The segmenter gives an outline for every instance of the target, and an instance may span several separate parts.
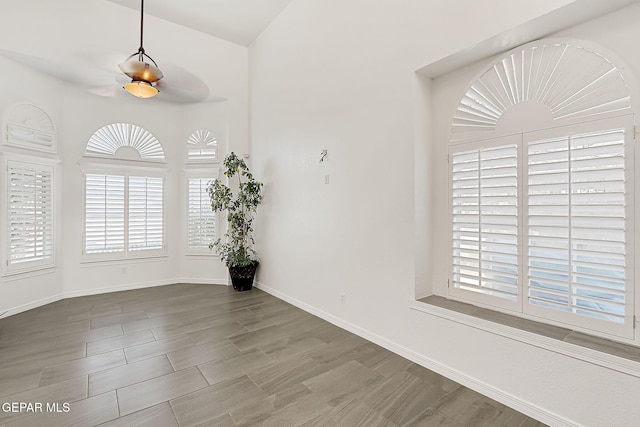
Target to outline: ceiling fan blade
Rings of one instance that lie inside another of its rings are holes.
[[[193,103],[205,101],[208,97],[208,90],[204,91],[200,90],[192,90],[174,86],[167,82],[159,82],[156,86],[160,93],[154,98],[160,101],[164,101],[172,103]]]
[[[132,78],[120,72],[121,68],[115,68],[113,60],[124,56],[118,53],[85,54],[71,59],[60,60],[0,49],[0,54],[10,60],[72,84],[93,94],[103,97],[116,97],[126,99],[131,96],[123,89],[124,85],[131,82]],[[184,104],[208,101],[220,101],[225,99],[220,97],[211,95],[210,90],[206,83],[196,75],[182,67],[168,63],[163,65],[166,75],[160,80],[153,83],[160,91],[159,95],[148,101]],[[133,68],[124,68],[128,71],[134,71],[139,70],[139,65],[134,65]],[[136,63],[140,61],[127,61]]]
[[[98,82],[105,82],[112,81],[114,72],[79,61],[71,60],[62,60],[37,56],[33,55],[0,49],[0,54],[10,60],[36,70],[64,81],[79,85],[89,86],[94,85]]]

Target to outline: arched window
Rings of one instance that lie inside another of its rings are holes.
[[[538,44],[511,52],[497,61],[480,75],[470,86],[460,101],[453,118],[451,128],[451,142],[472,138],[480,138],[498,134],[534,130],[618,115],[631,110],[631,101],[627,85],[619,69],[604,56],[579,46],[558,43],[548,44]]]
[[[218,141],[213,132],[205,129],[200,129],[193,132],[187,140],[187,163],[191,166],[186,170],[187,196],[187,253],[194,254],[213,254],[209,249],[209,244],[215,242],[217,231],[217,217],[211,208],[211,204],[207,189],[209,183],[218,177],[218,169],[212,166],[218,162]],[[193,164],[206,164],[210,167],[203,168],[199,167],[194,168]]]
[[[205,129],[201,129],[193,132],[188,139],[187,144],[187,162],[194,162],[201,161],[208,162],[218,161],[218,142],[216,136],[210,131]]]
[[[86,155],[91,156],[114,157],[125,158],[149,161],[160,161],[164,160],[164,151],[162,146],[155,136],[146,130],[138,126],[127,123],[114,123],[103,127],[96,131],[90,138],[86,147]]]
[[[449,147],[452,257],[449,295],[454,298],[580,329],[625,338],[633,337],[634,291],[632,248],[633,201],[633,120],[630,94],[620,69],[604,56],[579,46],[560,43],[539,43],[507,53],[487,69],[471,84],[459,103],[452,120]]]
[[[46,112],[39,107],[29,104],[18,104],[10,109],[7,118],[6,129],[7,127],[7,137],[6,144],[12,146],[26,148],[32,150],[47,152],[56,152],[56,131],[54,123]]]
[[[164,160],[164,151],[159,141],[148,131],[138,126],[125,123],[116,123],[105,126],[97,131],[89,138],[86,149],[86,156],[129,160],[125,162],[96,162],[88,163],[85,168],[84,227],[84,254],[91,258],[123,258],[162,255],[166,253],[165,241],[164,194],[165,170],[157,165],[149,167],[148,162],[160,162]]]

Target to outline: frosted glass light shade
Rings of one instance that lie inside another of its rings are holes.
[[[123,86],[128,92],[135,96],[139,98],[150,98],[158,94],[159,90],[152,85],[152,84],[145,81],[140,81],[132,80],[132,82],[127,84]]]

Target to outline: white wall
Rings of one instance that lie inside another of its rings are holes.
[[[431,278],[448,251],[440,240],[429,241],[429,236],[443,236],[442,207],[446,205],[446,176],[440,173],[446,158],[436,157],[441,151],[436,145],[422,147],[414,144],[429,137],[429,119],[415,115],[451,107],[430,102],[430,84],[413,73],[418,69],[569,3],[561,1],[536,2],[495,0],[482,2],[417,1],[359,0],[341,1],[295,0],[250,48],[252,154],[255,174],[265,181],[266,199],[259,212],[259,247],[263,261],[257,277],[262,287],[271,292],[427,364],[440,371],[464,379],[466,384],[509,402],[519,402],[528,413],[566,424],[603,425],[633,425],[640,417],[637,395],[640,379],[409,309],[409,301],[430,287],[421,282],[416,292],[415,278]],[[632,42],[638,39],[632,23],[640,18],[637,8],[623,12],[633,16],[617,21],[606,37],[614,45],[616,41]],[[585,28],[585,37],[602,32],[604,25]],[[429,162],[432,168],[414,168],[414,158]],[[433,220],[429,226],[414,223],[415,216]],[[321,149],[329,149],[327,163],[319,163]],[[346,293],[346,305],[339,302],[341,293]],[[323,184],[325,175],[330,174],[330,185]]]
[[[57,267],[45,275],[0,277],[0,312],[7,310],[12,314],[59,298],[184,281],[227,284],[227,270],[214,254],[202,256],[186,256],[185,150],[187,138],[196,129],[209,129],[219,136],[221,155],[230,150],[248,154],[248,52],[246,48],[150,16],[145,18],[145,48],[165,73],[164,83],[175,89],[184,90],[190,87],[190,82],[179,77],[186,75],[199,76],[196,86],[206,85],[209,91],[206,102],[175,104],[163,102],[163,93],[150,100],[135,99],[121,90],[117,65],[138,47],[139,12],[105,1],[64,0],[57,2],[31,0],[27,2],[10,0],[3,8],[0,20],[0,112],[4,113],[9,105],[18,102],[34,103],[51,115],[58,129],[59,187],[55,195],[58,208],[57,245]],[[83,155],[88,138],[99,128],[114,122],[126,122],[138,125],[153,133],[163,145],[167,162],[167,176],[165,188],[168,256],[144,261],[89,263],[82,259],[83,182],[82,163],[88,161]],[[6,202],[6,184],[0,181],[0,209]],[[71,85],[62,80],[80,78],[81,85]],[[0,145],[0,154],[8,150]]]
[[[4,145],[7,139],[6,118],[12,106],[27,102],[37,105],[45,111],[59,129],[63,120],[63,109],[60,103],[61,87],[58,81],[0,57],[0,116],[2,123],[0,150],[0,164],[2,168],[0,175],[0,227],[0,258],[3,264],[0,268],[0,313],[7,310],[19,311],[49,302],[62,292],[62,272],[60,268],[48,269],[41,272],[15,275],[6,275],[5,267],[8,254],[7,233],[7,189],[6,160],[17,154],[25,155],[30,152]],[[63,234],[62,207],[61,199],[56,197],[54,201],[56,209],[54,213],[54,231],[56,239],[56,252],[60,255],[62,247],[60,238]],[[54,180],[54,185],[58,196],[62,189],[62,169],[58,163]],[[61,159],[58,155],[41,154],[42,158]],[[59,137],[57,143],[59,151],[64,148],[64,140]],[[15,84],[17,82],[29,81],[28,85]]]

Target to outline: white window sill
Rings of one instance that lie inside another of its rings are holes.
[[[534,346],[572,357],[607,368],[635,376],[640,378],[640,348],[635,346],[616,342],[563,328],[549,325],[505,314],[436,296],[430,296],[417,300],[412,300],[410,304],[411,309],[439,317]]]

